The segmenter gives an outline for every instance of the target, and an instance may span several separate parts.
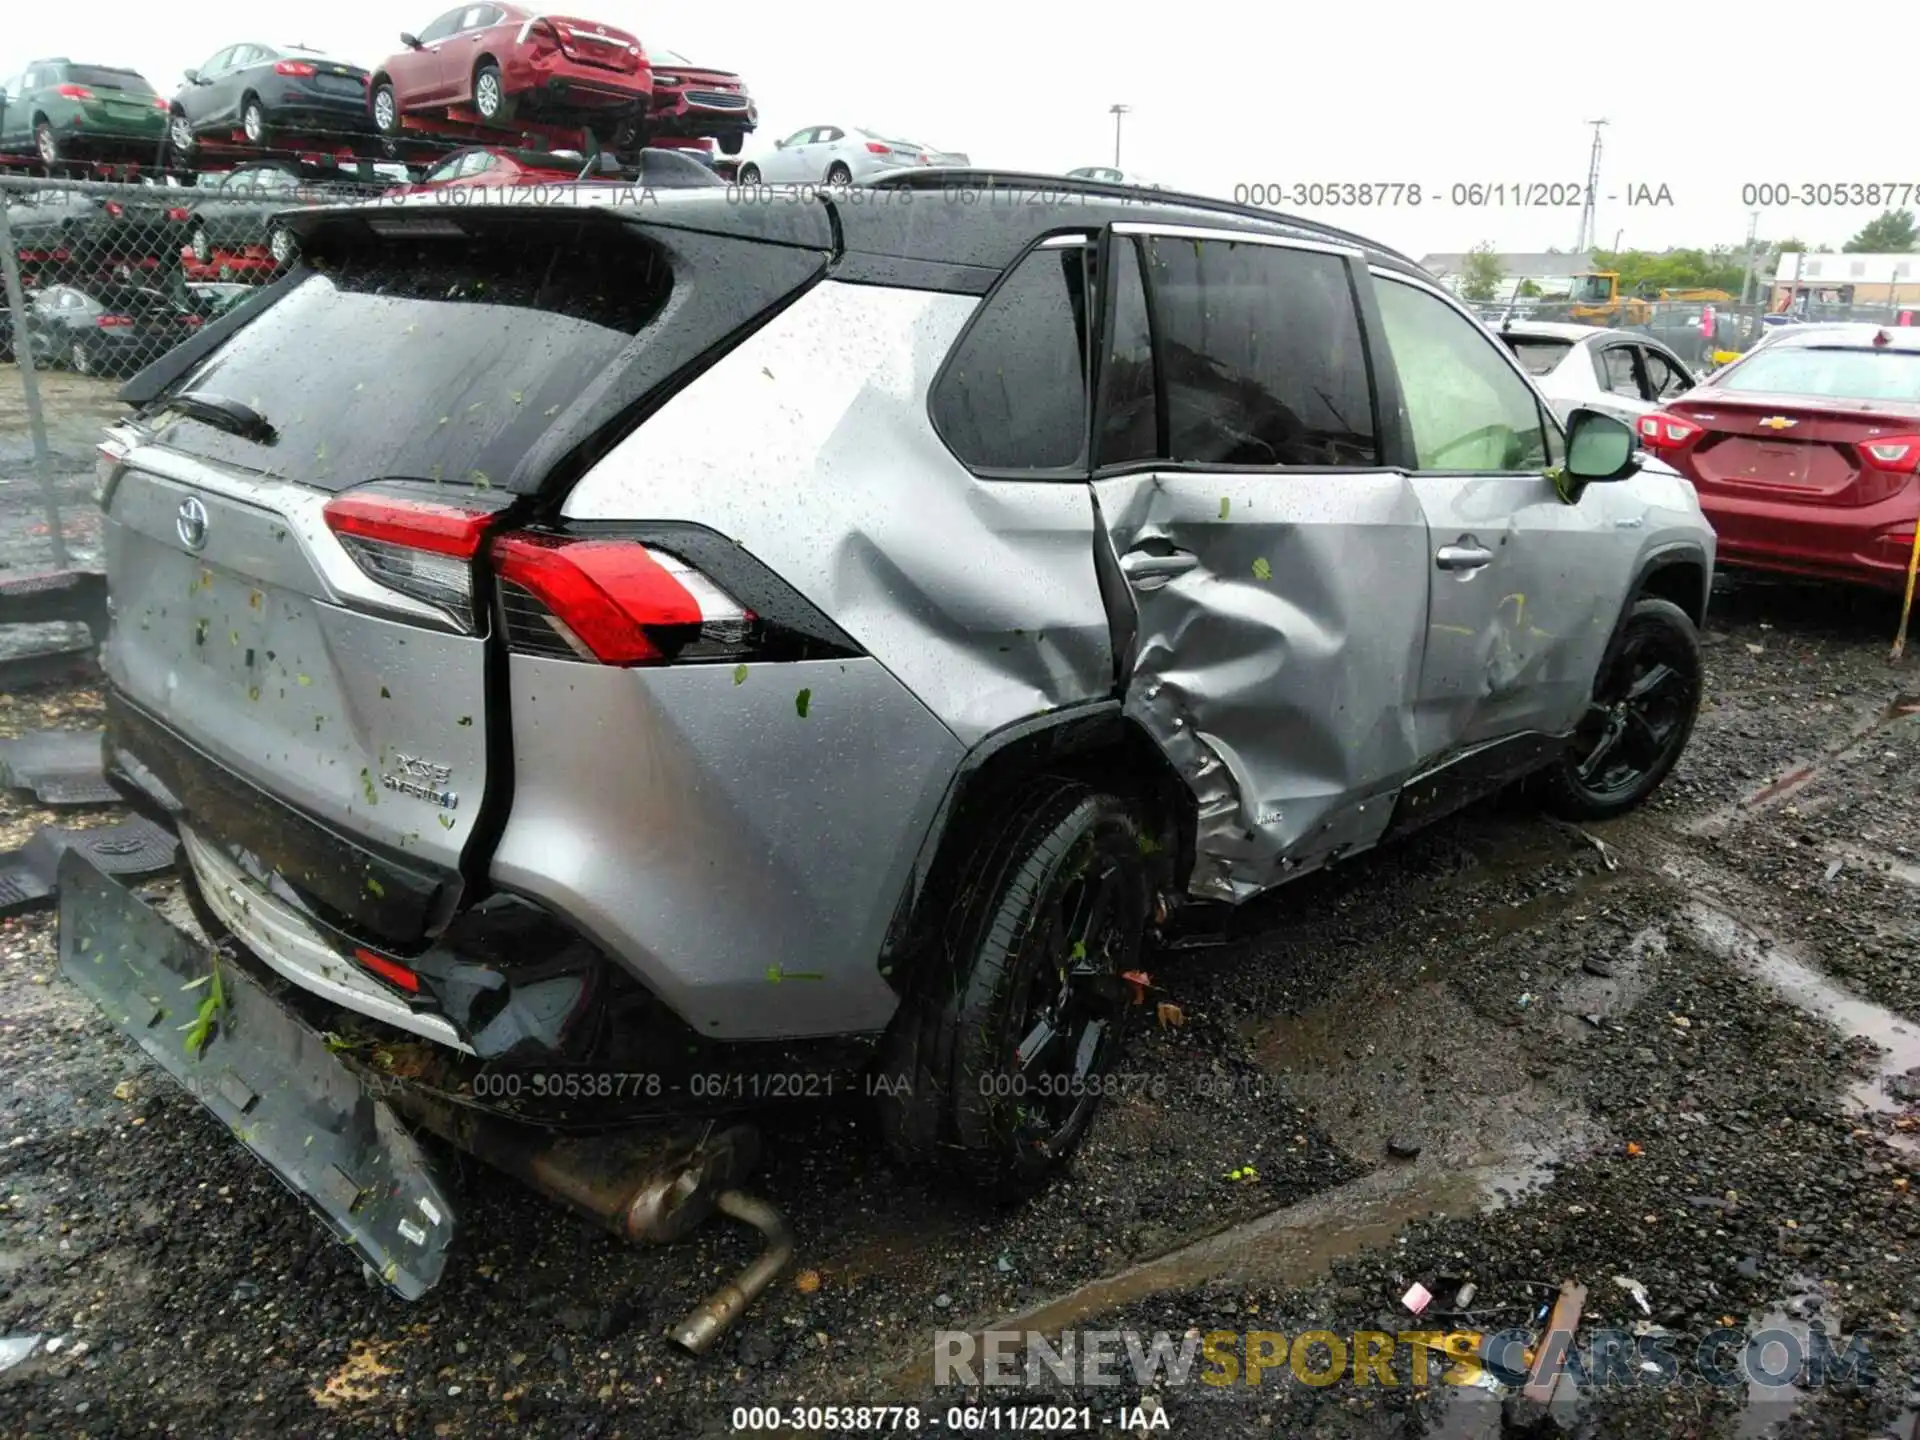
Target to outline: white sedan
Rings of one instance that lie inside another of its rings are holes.
[[[1159,182],[1150,180],[1136,173],[1122,171],[1114,167],[1098,166],[1076,168],[1067,172],[1067,178],[1077,178],[1147,189],[1161,189]]]
[[[1699,381],[1670,349],[1643,333],[1564,323],[1511,321],[1489,327],[1512,351],[1524,370],[1533,377],[1563,422],[1574,408],[1586,407],[1610,414],[1629,423],[1693,388]]]
[[[741,159],[738,170],[739,183],[749,185],[764,183],[805,183],[850,184],[884,172],[907,167],[930,166],[966,167],[969,163],[967,155],[940,151],[863,127],[808,126]]]

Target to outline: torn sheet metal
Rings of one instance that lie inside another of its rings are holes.
[[[80,851],[69,849],[59,865],[59,957],[62,970],[98,1007],[326,1221],[392,1289],[408,1300],[417,1298],[439,1281],[456,1229],[453,1210],[414,1138],[316,1034],[233,962],[218,963],[218,994],[214,988],[215,956],[96,868]]]
[[[1394,796],[1418,758],[1413,717],[1427,609],[1427,530],[1418,501],[1404,475],[1378,474],[1144,474],[1096,482],[1097,505],[1138,614],[1126,711],[1152,735],[1193,789],[1199,810],[1194,895],[1240,901],[1293,874],[1374,843],[1388,820]]]

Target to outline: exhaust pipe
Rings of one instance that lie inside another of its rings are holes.
[[[734,1279],[720,1287],[684,1319],[670,1334],[671,1342],[692,1356],[703,1355],[746,1309],[785,1269],[794,1255],[793,1237],[785,1219],[772,1204],[733,1188],[720,1192],[717,1201],[718,1210],[759,1230],[768,1241],[761,1254]]]
[[[737,1188],[759,1161],[758,1135],[751,1127],[735,1126],[717,1134],[644,1130],[585,1136],[560,1135],[512,1122],[408,1088],[391,1097],[394,1107],[423,1128],[633,1243],[662,1244],[684,1238],[717,1209],[761,1231],[768,1244],[754,1261],[700,1304],[671,1332],[671,1341],[689,1355],[703,1355],[792,1261],[794,1248],[790,1227],[774,1206]]]

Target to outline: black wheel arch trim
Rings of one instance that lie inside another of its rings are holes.
[[[1153,809],[1141,818],[1156,840],[1152,881],[1157,891],[1176,890],[1192,867],[1196,823],[1191,792],[1142,729],[1125,716],[1120,700],[1105,696],[1014,721],[980,740],[960,762],[924,835],[876,961],[892,989],[906,993],[911,965],[937,933],[951,899],[950,884],[967,852],[1027,783],[1046,773],[1101,784],[1100,760],[1127,759],[1130,788]]]
[[[1704,548],[1697,541],[1683,540],[1660,545],[1642,557],[1617,617],[1600,665],[1601,672],[1616,654],[1636,604],[1645,597],[1666,599],[1680,606],[1697,627],[1704,625],[1714,570]],[[1653,587],[1661,572],[1678,572],[1697,567],[1701,574],[1697,597],[1690,603],[1675,598],[1675,593]]]

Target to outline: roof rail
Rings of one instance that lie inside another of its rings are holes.
[[[52,57],[45,57],[28,62],[29,67],[46,64],[73,64],[69,56],[54,56]]]
[[[1150,189],[1088,178],[1019,171],[960,167],[924,167],[886,172],[861,183],[874,188],[935,189],[963,182],[983,188],[1028,188],[1068,192],[1209,211],[1294,226],[1393,258],[1419,271],[1418,264],[1405,255],[1374,240],[1309,219],[1213,197],[1166,189]]]

